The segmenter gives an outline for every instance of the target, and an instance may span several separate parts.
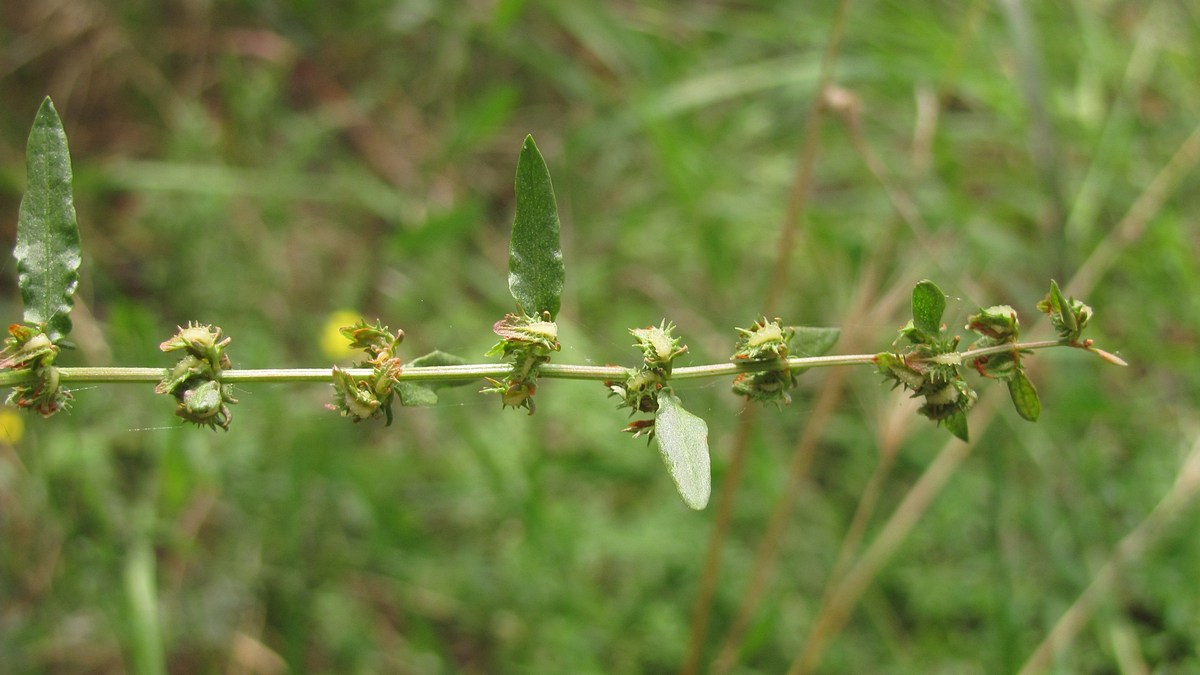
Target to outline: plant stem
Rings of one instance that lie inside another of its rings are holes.
[[[62,367],[57,370],[62,383],[155,383],[161,380],[167,368],[125,367]],[[512,365],[500,363],[406,368],[400,374],[398,380],[418,382],[440,382],[489,377],[500,378],[510,373]],[[239,369],[222,371],[220,378],[222,382],[235,383],[329,382],[332,376],[332,368],[299,368],[295,369]],[[669,378],[676,380],[729,376],[741,373],[766,371],[778,368],[778,363],[773,361],[734,361],[730,362],[675,368]],[[547,378],[603,381],[624,379],[631,370],[620,366],[591,366],[549,363],[540,367],[540,376]],[[874,364],[876,353],[809,357],[793,357],[786,360],[791,368],[806,368]],[[1030,351],[1054,347],[1084,347],[1053,340],[1002,345],[958,352],[960,360],[964,363],[993,354],[1010,353],[1014,350]],[[28,370],[0,372],[0,387],[19,385],[31,381]],[[357,378],[372,375],[372,369],[352,368],[345,371]]]

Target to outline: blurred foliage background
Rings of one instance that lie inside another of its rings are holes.
[[[323,366],[322,326],[345,309],[405,329],[410,357],[438,347],[482,362],[492,322],[511,309],[505,270],[515,160],[525,133],[534,133],[557,184],[567,264],[560,363],[636,363],[627,328],[672,319],[691,348],[684,365],[726,360],[739,326],[771,311],[791,323],[843,326],[838,352],[885,350],[904,320],[911,284],[928,276],[949,293],[952,326],[983,305],[1012,303],[1030,328],[1051,276],[1097,309],[1089,335],[1133,364],[1120,370],[1077,351],[1041,352],[1031,360],[1044,408],[1040,424],[1023,423],[986,381],[969,448],[913,415],[914,405],[865,369],[808,372],[789,408],[744,412],[723,381],[685,385],[680,395],[710,425],[716,492],[731,479],[733,500],[694,514],[681,505],[654,449],[617,433],[626,421],[594,383],[544,382],[531,419],[465,388],[446,392],[437,408],[399,410],[396,425],[351,424],[322,409],[328,386],[243,386],[228,434],[182,428],[148,386],[80,389],[71,414],[7,427],[0,458],[0,662],[5,672],[661,673],[692,663],[701,672],[1008,672],[1018,670],[1065,614],[1081,621],[1043,665],[1059,673],[1200,671],[1197,510],[1200,382],[1200,171],[1200,6],[1175,0],[1075,0],[1071,2],[599,2],[364,0],[340,3],[270,0],[43,0],[0,5],[0,231],[11,242],[24,178],[24,140],[42,96],[53,95],[70,137],[85,258],[70,365],[168,365],[156,345],[189,319],[218,324],[231,336],[235,368]],[[0,265],[4,317],[21,316],[12,261]],[[700,591],[712,533],[726,532],[715,545],[711,595]],[[776,303],[766,301],[780,253],[788,263]],[[829,88],[819,90],[823,51],[837,44]],[[800,216],[793,244],[779,251],[790,208]]]

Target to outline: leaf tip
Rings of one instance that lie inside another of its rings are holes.
[[[1087,350],[1095,354],[1102,359],[1111,364],[1122,367],[1128,367],[1129,363],[1119,356],[1113,353],[1104,350],[1089,346]]]

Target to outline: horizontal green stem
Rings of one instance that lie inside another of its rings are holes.
[[[158,383],[162,378],[167,368],[123,367],[63,367],[58,369],[60,381],[66,384],[99,383]],[[511,365],[501,363],[405,368],[398,378],[403,381],[432,382],[505,377],[511,370]],[[243,369],[222,371],[221,380],[228,383],[330,382],[332,375],[332,368],[304,368],[300,369]],[[772,361],[742,361],[675,368],[670,379],[678,380],[728,376],[746,372],[757,372],[779,368],[779,363]],[[540,367],[540,376],[547,378],[603,381],[624,379],[630,371],[622,366],[590,366],[548,363]],[[788,365],[793,368],[811,368],[850,365],[873,365],[876,354],[856,354],[789,358]],[[1028,351],[1060,346],[1080,347],[1053,340],[983,348],[957,353],[963,364],[992,354],[1009,353],[1015,350]],[[0,387],[19,385],[31,381],[27,370],[0,372]],[[345,371],[356,377],[365,377],[372,373],[371,369],[353,368]]]

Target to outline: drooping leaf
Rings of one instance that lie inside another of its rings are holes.
[[[969,435],[968,424],[966,415],[963,411],[958,410],[944,419],[942,424],[955,436],[965,442],[969,442]]]
[[[942,291],[934,282],[927,280],[921,280],[913,289],[911,302],[914,327],[929,338],[935,338],[940,334],[942,316],[946,307],[946,298]]]
[[[16,245],[13,254],[16,259],[19,286],[25,308],[24,318],[27,323],[46,324],[48,336],[57,342],[71,331],[69,313],[73,305],[73,296],[79,281],[78,269],[81,262],[80,240],[72,194],[72,171],[66,135],[59,117],[50,99],[46,98],[37,113],[27,144],[27,186],[19,210]]]
[[[1007,383],[1010,395],[1015,408],[1022,418],[1035,423],[1040,415],[1041,408],[1040,399],[1035,388],[1023,370],[1017,370],[1015,374]]]
[[[788,341],[789,355],[804,357],[823,355],[831,349],[840,336],[840,328],[834,327],[822,327],[796,326],[787,328],[793,335]],[[798,375],[808,370],[808,368],[794,368],[791,373]]]
[[[465,359],[456,355],[438,350],[426,354],[415,358],[407,363],[414,367],[433,367],[457,365],[462,365],[466,363]]]
[[[522,311],[531,316],[538,316],[542,311],[549,312],[552,320],[558,313],[565,275],[560,240],[560,223],[550,175],[544,160],[531,136],[526,136],[518,162],[515,182],[516,198],[516,212],[510,244],[509,271],[509,283],[510,291]]]
[[[463,365],[467,363],[466,359],[459,356],[438,350],[436,350],[422,356],[417,357],[406,363],[404,367],[434,367]],[[424,383],[421,386],[433,389],[444,387],[453,387],[474,384],[479,380],[476,378],[467,378],[459,380],[447,380]]]
[[[711,471],[707,439],[708,429],[704,420],[688,412],[670,389],[663,389],[658,396],[658,408],[655,419],[655,437],[665,464],[684,502],[691,508],[699,510],[707,505],[711,492]]]
[[[462,365],[468,363],[465,359],[456,355],[436,350],[427,354],[413,359],[405,364],[405,368],[414,367],[434,367]],[[442,380],[431,382],[405,382],[399,383],[422,388],[432,394],[438,389],[445,387],[454,387],[474,384],[478,382],[478,378],[465,378],[453,380]],[[403,405],[415,405],[405,402],[405,395],[401,391],[401,397]],[[434,403],[418,403],[417,405],[431,405]]]
[[[406,406],[432,406],[437,404],[439,399],[436,393],[430,386],[413,382],[409,382],[401,381],[394,384],[393,389],[399,397],[401,405]]]

